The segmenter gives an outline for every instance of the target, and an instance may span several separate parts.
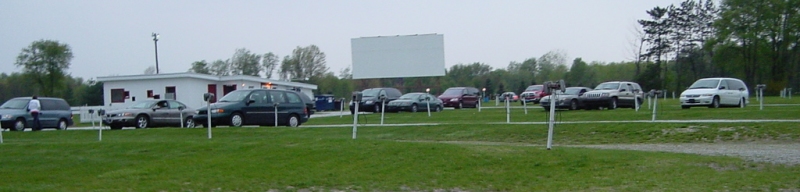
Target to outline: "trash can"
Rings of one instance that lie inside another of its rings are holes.
[[[337,111],[341,109],[342,109],[343,98],[342,100],[341,98],[339,99],[334,100],[333,109],[331,110]]]
[[[317,111],[326,111],[333,110],[334,108],[334,101],[333,103],[334,97],[335,96],[326,94],[324,95],[319,95],[315,96],[315,100],[316,108]]]

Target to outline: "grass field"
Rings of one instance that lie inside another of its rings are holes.
[[[208,139],[206,129],[163,128],[132,130],[104,131],[103,141],[97,141],[97,131],[4,132],[4,142],[0,147],[0,191],[265,191],[273,189],[279,191],[433,191],[437,190],[468,191],[770,191],[800,190],[800,166],[750,162],[734,157],[707,156],[658,152],[589,149],[569,146],[588,144],[682,143],[800,143],[800,122],[762,123],[625,123],[560,124],[555,127],[554,150],[545,150],[547,125],[505,124],[505,112],[501,109],[486,109],[479,113],[474,108],[435,113],[429,118],[426,113],[387,113],[385,123],[443,123],[429,126],[363,126],[358,128],[358,140],[351,139],[351,127],[307,128],[264,127],[228,128],[214,128],[213,139]],[[659,115],[659,119],[797,119],[800,106],[767,107],[761,112],[757,107],[717,109],[695,108],[684,110],[666,105]],[[649,119],[650,113],[628,109],[605,111],[565,111],[559,116],[562,122],[575,121]],[[538,109],[512,116],[512,121],[543,122],[546,115]],[[351,117],[313,118],[307,125],[352,124]],[[368,115],[365,124],[379,123],[379,115]]]

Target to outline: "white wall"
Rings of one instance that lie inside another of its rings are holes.
[[[134,80],[128,81],[116,81],[104,82],[104,106],[114,108],[123,107],[129,105],[135,96],[136,101],[147,100],[153,98],[147,98],[147,90],[152,90],[154,95],[160,95],[161,99],[165,99],[165,87],[174,86],[176,90],[176,100],[181,102],[193,108],[198,108],[205,105],[202,97],[203,93],[207,93],[207,85],[218,83],[214,81],[192,78],[172,78],[170,79]],[[129,98],[123,103],[111,103],[111,89],[125,89],[125,91],[129,91]],[[219,92],[222,93],[221,86],[218,85]]]

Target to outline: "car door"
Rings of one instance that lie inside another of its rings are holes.
[[[632,106],[633,104],[633,100],[634,96],[633,91],[634,88],[632,84],[628,83],[620,83],[619,94],[618,93],[619,102],[621,105],[628,106]]]
[[[286,103],[278,108],[281,112],[279,115],[280,120],[278,120],[280,124],[288,124],[289,117],[293,114],[298,114],[298,118],[302,118],[303,111],[304,109],[304,105],[302,100],[298,94],[291,92],[284,92]]]
[[[169,122],[169,104],[166,100],[162,100],[157,102],[153,108],[151,115],[151,120],[152,120],[151,124],[156,125],[164,124],[168,124]]]
[[[181,112],[180,108],[185,108],[185,105],[173,100],[168,100],[168,103],[169,107],[166,111],[166,113],[165,122],[171,125],[180,125],[181,121],[182,121]]]
[[[466,88],[465,90],[465,94],[463,98],[465,102],[466,105],[471,106],[477,106],[477,89],[470,88]]]
[[[717,90],[717,95],[718,95],[720,99],[719,101],[721,105],[730,105],[731,103],[731,97],[733,97],[732,93],[729,88],[730,88],[726,80],[721,80]]]
[[[42,127],[56,127],[58,120],[57,104],[55,100],[47,99],[39,99],[40,101],[40,112],[39,119]]]
[[[270,104],[268,100],[268,94],[266,90],[253,90],[246,98],[246,104],[242,109],[244,112],[245,124],[254,125],[263,125],[267,124],[269,118],[273,118],[272,106]]]
[[[741,98],[745,98],[747,93],[745,87],[738,82],[738,81],[732,79],[729,79],[725,80],[729,87],[729,90],[732,104],[734,104],[738,105]]]
[[[268,92],[270,100],[270,102],[267,107],[269,116],[266,118],[266,125],[270,126],[275,125],[275,121],[281,122],[281,119],[288,118],[286,107],[289,105],[285,97],[286,97],[283,91],[272,90]],[[275,118],[277,112],[278,119]]]

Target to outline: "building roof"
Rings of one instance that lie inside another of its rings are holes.
[[[264,83],[270,83],[277,85],[292,87],[297,87],[311,89],[317,89],[317,85],[298,82],[293,82],[269,79],[254,76],[244,75],[222,76],[195,73],[187,72],[182,73],[170,73],[150,74],[134,75],[112,76],[97,77],[97,80],[101,82],[126,81],[145,80],[162,79],[185,78],[190,78],[217,81],[229,81],[242,80],[259,82]]]

